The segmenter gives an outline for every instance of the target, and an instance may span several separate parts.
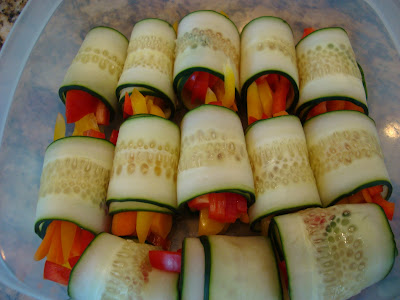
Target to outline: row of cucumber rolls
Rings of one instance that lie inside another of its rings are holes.
[[[38,203],[35,230],[43,240],[34,258],[38,260],[47,256],[44,278],[69,285],[68,293],[75,299],[123,298],[176,299],[181,292],[184,299],[218,299],[255,290],[254,298],[282,298],[275,257],[270,242],[266,237],[239,238],[216,236],[238,220],[250,224],[252,229],[270,236],[280,264],[286,261],[290,293],[293,299],[308,299],[296,283],[303,272],[317,272],[320,259],[315,255],[308,258],[315,268],[292,267],[304,257],[290,253],[290,241],[319,221],[317,234],[330,246],[330,232],[344,237],[344,250],[352,250],[354,237],[347,238],[344,227],[337,231],[335,216],[341,214],[370,215],[379,225],[384,250],[372,248],[364,235],[356,236],[370,256],[377,255],[382,266],[363,264],[364,268],[371,268],[371,277],[352,285],[338,297],[343,300],[384,277],[391,269],[396,248],[390,228],[377,205],[368,205],[306,210],[293,215],[287,224],[282,214],[312,207],[326,207],[339,202],[343,204],[369,202],[378,203],[391,219],[394,208],[387,200],[392,192],[374,122],[368,117],[362,77],[345,30],[337,28],[318,30],[304,37],[295,48],[291,28],[285,21],[275,17],[260,17],[244,27],[241,36],[233,22],[223,15],[212,11],[197,11],[181,19],[177,34],[171,25],[159,19],[145,19],[135,24],[129,41],[115,29],[98,26],[89,32],[66,74],[59,93],[66,106],[67,123],[76,123],[72,137],[65,137],[65,124],[60,121],[56,127],[55,140],[46,151]],[[184,241],[180,291],[177,284],[182,254],[169,251],[173,215],[187,207],[199,213],[199,236],[210,236]],[[306,282],[315,293],[311,300],[332,292],[332,286],[347,289],[341,278],[331,283]],[[124,120],[118,132],[114,130],[108,143],[101,129],[116,115],[119,101]],[[260,282],[247,280],[241,285],[232,284],[238,270],[248,270],[247,278],[260,278]],[[180,128],[172,120],[178,109],[178,100],[190,111],[183,117]],[[247,109],[249,127],[245,133],[237,111]],[[317,220],[306,221],[308,214],[321,216]],[[138,241],[126,240],[100,232],[107,232]],[[348,226],[350,219],[343,219],[341,225]],[[297,111],[301,119],[287,113]],[[198,259],[190,251],[202,253]],[[332,270],[343,275],[343,269]],[[378,251],[387,251],[380,258]],[[98,236],[84,253],[96,234]],[[203,293],[191,293],[192,288]],[[312,233],[304,242],[315,237]],[[329,254],[338,256],[334,249]]]

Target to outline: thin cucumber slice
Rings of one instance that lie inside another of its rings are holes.
[[[181,299],[184,300],[204,300],[204,282],[205,266],[204,249],[200,239],[196,238],[185,238],[183,243],[182,252],[181,283],[180,281],[181,289]]]
[[[368,113],[366,98],[366,94],[363,83],[363,78],[357,63],[348,35],[342,28],[336,27],[319,29],[304,38],[297,44],[296,49],[300,82],[300,96],[298,104],[296,108],[296,112],[304,121],[307,115],[307,111],[322,101],[337,100],[343,100],[350,101],[363,108],[364,112]]]
[[[116,92],[118,98],[123,104],[125,92],[131,93],[133,88],[137,88],[144,90],[144,94],[148,94],[147,90],[153,95],[162,99],[165,103],[165,108],[172,112],[168,115],[173,116],[176,106],[176,98],[173,90],[172,81],[172,76],[174,60],[174,54],[176,34],[171,25],[165,21],[158,19],[145,19],[136,23],[132,31],[123,72],[119,80]]]
[[[94,299],[178,299],[178,274],[176,273],[161,271],[151,267],[148,254],[150,250],[159,250],[159,248],[151,245],[137,243],[131,240],[126,240],[106,233],[102,233],[95,238],[85,251],[71,272],[68,289],[69,296],[76,300],[83,299],[87,300]]]
[[[244,237],[222,236],[208,236],[209,250],[205,255],[206,264],[210,266],[209,272],[204,275],[209,278],[209,285],[208,298],[203,299],[282,299],[281,287],[278,270],[270,240],[265,237]]]
[[[108,218],[107,210],[105,201],[108,183],[113,161],[114,145],[107,140],[88,137],[73,136],[60,139],[49,145],[45,154],[35,221],[35,231],[40,237],[44,237],[47,226],[51,220],[64,220],[74,223],[83,228],[96,234],[107,230]]]
[[[274,237],[275,245],[283,255],[287,268],[290,298],[294,300],[301,299],[321,299],[326,298],[347,299],[357,294],[363,289],[383,279],[392,269],[397,251],[393,234],[387,219],[383,211],[378,205],[368,203],[364,204],[356,204],[338,205],[324,209],[320,208],[308,209],[297,213],[284,215],[275,217],[271,224],[271,233]]]
[[[110,109],[110,117],[112,119],[117,109],[117,99],[115,96],[115,91],[118,81],[123,69],[128,43],[126,37],[116,30],[108,27],[95,27],[88,32],[78,52],[67,71],[63,81],[59,90],[59,95],[62,101],[65,102],[66,94],[69,90],[82,90],[91,94],[103,102]]]
[[[161,207],[158,211],[162,211],[168,209],[173,211],[177,208],[176,191],[176,176],[179,157],[180,145],[180,132],[178,126],[172,122],[163,118],[152,115],[137,115],[126,120],[121,126],[115,152],[113,169],[110,180],[107,198],[107,203],[110,203],[111,211],[115,211],[114,203],[119,203],[117,210],[126,210],[138,204],[130,204],[129,201],[136,202],[142,202]]]
[[[385,199],[389,199],[392,191],[392,186],[390,180],[384,161],[383,155],[374,121],[370,118],[362,113],[355,111],[333,111],[315,117],[308,120],[304,125],[304,130],[307,142],[311,166],[316,180],[323,207],[331,205],[344,198],[355,193],[364,188],[376,185],[384,185],[384,190],[382,195]]]
[[[261,219],[270,215],[284,213],[288,211],[294,211],[298,209],[316,206],[321,206],[318,191],[312,169],[309,163],[307,145],[302,126],[300,120],[295,116],[282,116],[282,117],[263,120],[250,127],[246,134],[246,142],[255,183],[256,202],[249,209],[250,222],[253,229]]]
[[[203,105],[186,114],[181,124],[182,137],[181,148],[181,154],[178,167],[177,190],[178,205],[181,206],[186,202],[200,195],[215,192],[231,191],[240,193],[247,196],[249,205],[254,202],[254,186],[253,177],[248,156],[242,126],[240,120],[236,113],[229,109],[223,107],[212,105]]]
[[[173,85],[179,99],[188,109],[192,109],[200,104],[192,104],[189,96],[185,94],[184,85],[191,74],[196,71],[203,71],[208,72],[222,79],[224,72],[224,65],[228,64],[232,67],[235,78],[236,93],[238,96],[239,86],[239,69],[240,37],[237,29],[233,22],[221,14],[214,11],[197,11],[189,14],[182,19],[178,28],[178,35],[176,43],[176,57],[174,66]]]
[[[266,74],[278,74],[286,77],[291,82],[291,87],[287,97],[287,101],[286,106],[288,111],[293,111],[297,104],[299,96],[299,79],[296,60],[296,54],[292,31],[288,23],[279,18],[270,16],[255,18],[247,24],[242,31],[241,36],[241,67],[240,71],[241,93],[244,103],[246,103],[247,93],[248,87],[259,77]]]

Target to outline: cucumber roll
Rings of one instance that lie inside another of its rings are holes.
[[[177,174],[180,146],[180,132],[178,126],[172,122],[159,116],[144,114],[140,114],[129,118],[121,125],[115,151],[114,162],[108,190],[107,199],[110,214],[113,215],[113,234],[127,236],[138,236],[141,243],[148,237],[148,233],[152,232],[166,239],[172,225],[172,219],[171,214],[177,209],[176,186]],[[135,223],[130,232],[118,233],[114,223],[121,213],[132,212],[138,215],[125,215]],[[162,219],[157,221],[159,231],[151,226],[152,222],[158,218]]]
[[[321,206],[318,191],[312,170],[309,163],[306,141],[300,121],[296,116],[282,116],[265,120],[261,120],[251,125],[246,134],[246,142],[254,178],[256,201],[249,209],[249,215],[252,228],[258,230],[262,229],[263,233],[268,233],[267,228],[261,228],[260,223],[261,220],[270,216],[313,206]]]
[[[182,254],[181,293],[182,300],[219,299],[282,299],[282,293],[278,270],[273,250],[269,239],[265,237],[204,236],[199,239],[195,238],[186,238],[183,245]]]
[[[117,100],[115,95],[115,91],[120,76],[122,72],[128,45],[128,41],[125,36],[116,30],[108,27],[95,27],[88,32],[78,52],[69,68],[59,89],[59,95],[62,101],[66,102],[68,92],[74,90],[86,92],[102,102],[110,112],[112,118],[117,109]]]
[[[262,110],[258,117],[250,107],[250,116],[260,119],[263,113],[268,117],[272,117],[273,115],[282,111],[293,111],[297,104],[299,96],[299,81],[296,58],[296,54],[292,30],[288,23],[279,18],[270,16],[263,16],[255,19],[249,22],[243,29],[241,35],[241,66],[240,71],[241,93],[242,98],[246,101],[249,87],[252,83],[256,81],[262,103]],[[278,99],[281,93],[281,89],[285,90],[282,99]],[[273,92],[265,94],[265,89],[269,89]]]
[[[273,218],[271,225],[271,237],[280,257],[286,263],[290,299],[295,300],[304,299],[308,300],[319,299],[347,299],[359,293],[365,288],[385,278],[392,269],[397,251],[393,233],[382,209],[373,203],[358,205],[353,204],[339,205],[327,208],[314,208]]]
[[[364,114],[356,111],[333,111],[316,116],[305,122],[304,128],[310,159],[310,163],[314,173],[323,207],[332,205],[339,201],[358,201],[357,194],[362,194],[367,202],[387,202],[382,199],[389,199],[392,191],[392,187],[386,167],[374,121]],[[382,189],[375,192],[373,186]]]
[[[125,92],[130,94],[135,86],[143,95],[154,96],[157,103],[163,110],[167,118],[172,117],[176,108],[176,99],[172,85],[172,77],[176,34],[171,25],[165,21],[158,19],[145,19],[136,23],[132,31],[123,71],[118,83],[116,93],[120,103],[124,103],[125,99]]]
[[[211,102],[221,102],[223,106],[236,110],[236,100],[239,100],[239,73],[240,39],[239,33],[235,25],[230,19],[223,15],[214,11],[204,11],[192,12],[183,18],[179,23],[175,54],[174,75],[173,85],[179,99],[187,109],[192,109],[202,104],[207,104]]]
[[[106,233],[102,233],[95,238],[86,250],[72,271],[70,277],[68,289],[69,296],[74,299],[94,300],[99,299],[161,299],[165,300],[174,299],[178,299],[178,274],[159,270],[151,266],[149,258],[149,251],[156,250],[160,248],[150,245],[137,243],[131,240],[126,240]]]
[[[241,216],[247,214],[247,205],[254,203],[254,185],[252,173],[246,147],[242,126],[239,118],[236,113],[229,109],[214,105],[203,105],[186,114],[182,121],[181,128],[182,135],[181,152],[178,169],[177,184],[177,200],[180,207],[187,205],[192,209],[201,211],[200,220],[209,220],[208,216],[212,219],[221,222],[221,228],[215,234],[223,230],[224,223],[231,223]],[[201,231],[202,235],[210,232]],[[220,206],[216,207],[218,202]]]
[[[308,116],[308,114],[314,115],[313,108],[320,104],[329,111],[329,102],[337,100],[344,100],[347,104],[346,109],[353,109],[361,111],[368,114],[368,109],[366,99],[367,98],[364,80],[362,70],[358,64],[348,36],[344,29],[337,27],[318,29],[307,35],[296,45],[296,49],[300,82],[300,97],[296,108],[296,112],[304,121]]]
[[[95,234],[108,230],[109,222],[105,200],[111,170],[114,151],[114,145],[106,140],[89,137],[67,137],[58,140],[49,145],[46,151],[44,161],[36,213],[35,226],[35,232],[43,238],[46,232],[47,227],[52,220],[61,220],[73,223],[86,230]]]

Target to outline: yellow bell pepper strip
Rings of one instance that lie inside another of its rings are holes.
[[[165,118],[165,115],[162,109],[158,106],[154,104],[151,107],[150,111],[149,112],[150,114],[158,116]]]
[[[172,227],[172,215],[159,213],[155,213],[150,229],[152,233],[154,233],[160,236],[164,239],[166,239]]]
[[[146,103],[148,112],[152,111],[151,110],[152,105],[153,107],[153,100],[150,96],[146,96],[145,99],[146,99]]]
[[[252,121],[261,119],[263,110],[261,104],[256,83],[254,81],[249,87],[247,93],[247,100],[248,120],[248,121],[249,126],[252,122]],[[254,119],[251,119],[252,116]]]
[[[235,79],[234,74],[232,68],[229,63],[228,63],[224,65],[224,87],[225,93],[222,99],[223,106],[230,108],[233,104],[235,101]]]
[[[138,211],[137,214],[136,228],[137,236],[139,240],[140,244],[145,242],[150,230],[154,215],[154,212],[140,211]]]
[[[100,131],[99,126],[98,128],[97,120],[93,112],[85,116],[75,123],[75,126],[74,131],[72,135],[75,136],[83,136],[85,131],[87,131],[91,129],[98,131]]]
[[[133,112],[135,115],[138,114],[148,114],[147,106],[146,101],[146,99],[135,87],[132,92],[131,97]]]
[[[62,221],[61,224],[61,232],[60,230],[61,237],[61,241],[63,256],[63,261],[64,263],[68,262],[68,260],[73,244],[76,232],[78,227],[75,224],[70,222]]]
[[[122,236],[130,236],[134,235],[136,231],[137,213],[136,211],[129,211],[127,212],[121,212],[114,215],[112,219],[112,227],[111,231],[113,235]]]
[[[199,223],[198,234],[199,236],[204,235],[214,235],[220,233],[224,229],[225,223],[219,222],[208,217],[209,214],[208,209],[203,209],[201,210],[200,211]]]
[[[221,9],[220,13],[229,19],[229,16],[222,10]]]
[[[59,113],[57,115],[54,132],[54,140],[57,140],[61,138],[65,137],[66,127],[65,121],[63,116]]]
[[[218,101],[216,96],[214,92],[213,92],[208,86],[205,100],[205,104],[210,104],[212,102],[216,102]]]
[[[178,32],[178,21],[175,21],[172,26],[175,31],[176,35]]]
[[[267,118],[271,118],[272,116],[272,111],[273,97],[272,92],[266,79],[263,78],[257,86],[258,90],[259,96],[263,110],[263,111]]]

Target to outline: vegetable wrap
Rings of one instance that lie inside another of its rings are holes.
[[[231,70],[233,79],[232,86],[232,99],[229,100],[230,106],[238,96],[239,86],[239,72],[240,40],[239,33],[235,25],[230,19],[223,15],[214,11],[196,11],[187,15],[180,21],[178,29],[178,35],[176,43],[173,85],[178,97],[187,109],[192,109],[204,103],[207,86],[212,87],[211,80],[214,84],[220,79],[226,81],[226,69],[228,65]],[[183,88],[193,74],[197,72],[206,73],[198,77],[199,85],[193,89]],[[196,90],[203,90],[205,93],[196,93]],[[206,77],[205,82],[199,78],[204,76]],[[211,79],[209,79],[207,74],[212,74]],[[221,100],[217,92],[217,100]],[[222,95],[224,87],[222,83]],[[225,92],[228,90],[225,84]],[[204,84],[205,89],[201,89]]]
[[[312,206],[321,206],[318,191],[312,170],[309,163],[307,146],[302,126],[299,119],[294,116],[283,116],[259,121],[253,124],[246,132],[246,142],[254,177],[256,201],[249,210],[249,217],[254,230],[256,225],[258,230],[260,224],[257,224],[262,218],[275,214],[279,214]]]
[[[63,220],[71,222],[95,234],[108,230],[109,222],[106,203],[105,202],[114,152],[114,145],[106,140],[89,137],[67,137],[58,140],[49,145],[45,154],[37,207],[36,211],[35,232],[43,238],[48,224],[51,220]]]
[[[381,196],[388,200],[392,191],[392,187],[384,161],[383,155],[374,121],[364,114],[356,111],[333,111],[311,118],[304,124],[304,128],[310,159],[310,163],[314,173],[322,203],[324,207],[334,204],[344,198],[355,194],[363,189],[379,185],[383,185]]]
[[[380,207],[374,204],[348,204],[334,206],[327,208],[314,208],[290,214],[275,217],[272,221],[271,226],[272,241],[277,249],[281,259],[286,262],[290,299],[294,300],[305,299],[309,300],[318,299],[347,299],[357,294],[367,287],[383,279],[392,269],[397,251],[393,234],[383,211]]]
[[[368,115],[368,109],[366,99],[367,97],[363,82],[364,80],[361,68],[358,66],[348,35],[344,29],[337,27],[316,30],[305,37],[297,44],[296,48],[298,67],[300,82],[300,97],[296,109],[296,113],[304,120],[307,116],[308,112],[319,103],[332,100],[345,100],[354,104]]]
[[[71,273],[68,289],[68,295],[74,299],[94,300],[99,299],[161,299],[165,300],[174,299],[178,299],[178,274],[158,270],[152,267],[149,260],[149,251],[160,249],[151,245],[137,243],[131,240],[126,240],[106,233],[102,233],[95,238],[84,253]]]
[[[247,237],[217,236],[203,236],[199,239],[195,238],[185,238],[183,246],[182,255],[181,292],[182,300],[219,299],[241,299],[245,298],[252,299],[282,299],[281,286],[276,262],[272,246],[269,239],[265,237]]]
[[[178,167],[177,186],[177,193],[178,205],[181,206],[188,201],[202,195],[217,192],[226,192],[239,193],[246,197],[249,204],[254,203],[254,185],[252,173],[246,147],[242,126],[239,118],[235,112],[223,107],[212,105],[203,105],[186,114],[182,121],[181,126],[182,137],[181,146],[181,154]]]
[[[299,96],[299,78],[297,69],[296,54],[292,31],[288,23],[278,17],[264,16],[255,19],[249,22],[243,29],[241,35],[241,66],[240,71],[241,95],[243,99],[247,99],[247,91],[252,82],[264,75],[269,74],[278,74],[286,77],[290,82],[290,88],[287,95],[286,110],[292,111],[296,106]]]
[[[116,111],[117,107],[117,100],[115,94],[115,90],[122,71],[128,45],[128,41],[124,35],[114,29],[107,27],[94,27],[86,36],[78,52],[69,68],[59,89],[59,96],[64,103],[66,99],[66,93],[71,90],[81,90],[89,93],[104,103],[110,111],[112,118]]]
[[[123,71],[118,83],[116,93],[120,102],[124,102],[125,92],[131,93],[134,87],[138,88],[143,95],[151,95],[160,99],[160,103],[167,118],[172,117],[176,107],[176,99],[172,85],[172,77],[176,34],[171,25],[165,21],[158,19],[145,19],[136,23],[132,31]]]
[[[172,213],[177,208],[176,187],[177,170],[180,147],[180,132],[178,126],[164,118],[152,115],[136,115],[128,119],[121,125],[115,152],[114,163],[108,190],[107,202],[110,206],[110,213],[113,214],[121,211],[134,210],[143,210]]]

